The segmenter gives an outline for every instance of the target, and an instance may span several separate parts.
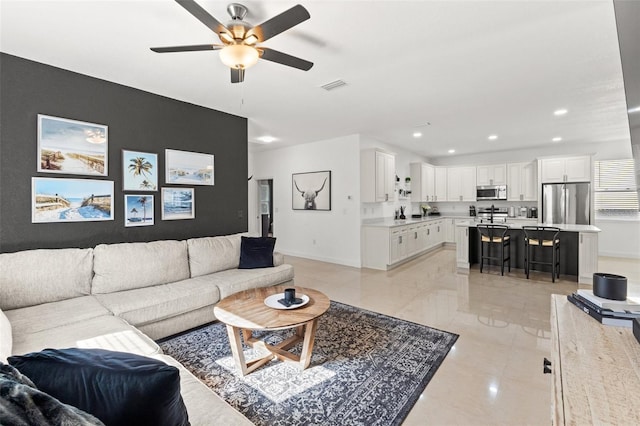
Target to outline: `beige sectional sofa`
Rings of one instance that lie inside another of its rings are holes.
[[[134,353],[160,359],[179,368],[181,376],[181,391],[192,425],[226,424],[251,424],[247,419],[228,405],[175,360],[163,354],[154,340],[162,338],[214,321],[213,306],[222,298],[247,288],[293,284],[293,267],[284,263],[283,256],[274,252],[274,268],[239,269],[241,233],[228,236],[196,238],[183,241],[160,241],[141,243],[103,244],[91,249],[46,249],[0,254],[0,361],[6,362],[6,357],[53,348],[81,347],[107,349]]]

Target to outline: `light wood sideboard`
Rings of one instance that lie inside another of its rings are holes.
[[[636,425],[640,424],[640,345],[633,335],[632,328],[604,326],[570,303],[564,295],[552,295],[551,306],[551,357],[552,391],[552,424],[557,425]]]

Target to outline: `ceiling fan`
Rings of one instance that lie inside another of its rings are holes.
[[[262,59],[307,71],[312,67],[313,63],[288,54],[258,45],[310,18],[308,11],[302,5],[297,5],[259,25],[252,26],[243,20],[247,13],[247,8],[241,4],[233,3],[228,6],[227,10],[231,17],[231,21],[225,26],[212,16],[193,0],[176,0],[181,6],[215,33],[223,44],[211,44],[180,46],[160,47],[151,48],[153,52],[161,53],[195,51],[220,50],[220,58],[224,64],[231,68],[231,83],[239,83],[244,81],[245,70]]]

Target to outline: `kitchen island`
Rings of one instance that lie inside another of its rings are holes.
[[[593,273],[597,272],[598,264],[598,235],[600,229],[592,225],[580,225],[558,224],[545,226],[553,226],[560,229],[560,270],[561,276],[570,276],[581,284],[592,284]],[[461,273],[468,273],[471,265],[480,263],[480,241],[476,227],[481,223],[474,221],[461,221],[456,224],[455,234],[457,271]],[[524,234],[521,223],[494,223],[508,226],[511,237],[511,253],[512,268],[524,269]],[[537,265],[533,270],[546,271],[550,274],[550,266],[542,265]],[[551,252],[543,254],[548,254],[550,262]]]

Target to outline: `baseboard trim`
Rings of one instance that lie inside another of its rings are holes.
[[[336,258],[326,257],[314,255],[312,254],[293,251],[278,248],[278,251],[286,256],[286,255],[308,259],[313,260],[330,263],[353,267],[357,268],[361,268],[361,263],[359,259],[358,261],[352,260],[347,260]]]
[[[599,252],[598,254],[599,256],[608,257],[613,257],[631,259],[640,259],[640,253],[638,254],[631,254],[627,252],[612,252],[606,251],[604,252]]]

